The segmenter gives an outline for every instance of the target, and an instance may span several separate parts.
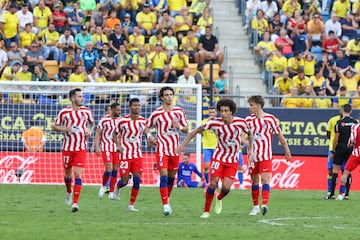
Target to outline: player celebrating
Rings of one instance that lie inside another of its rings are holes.
[[[172,211],[171,207],[168,201],[173,187],[176,174],[179,163],[179,155],[175,151],[178,146],[179,138],[179,131],[186,133],[188,132],[188,124],[185,112],[182,108],[173,105],[174,89],[170,87],[162,87],[159,93],[159,97],[163,104],[163,105],[152,112],[147,122],[145,133],[146,133],[149,145],[157,145],[157,168],[159,169],[160,179],[160,193],[162,200],[165,217],[166,216],[170,215]],[[157,141],[150,133],[150,128],[156,126],[157,136]]]
[[[237,108],[235,102],[230,99],[221,99],[217,104],[217,109],[220,113],[221,118],[215,118],[208,121],[208,122],[192,131],[186,138],[182,144],[178,147],[177,151],[182,152],[191,139],[193,139],[197,134],[209,129],[214,130],[217,137],[218,142],[210,163],[210,183],[206,191],[204,211],[200,218],[209,218],[210,214],[209,214],[214,195],[216,187],[217,188],[220,177],[222,181],[222,187],[221,192],[217,195],[216,200],[215,213],[220,214],[222,210],[222,200],[229,192],[238,168],[238,154],[241,144],[243,132],[249,135],[249,147],[248,145],[249,158],[252,158],[252,137],[248,127],[244,119],[234,116]]]
[[[280,142],[285,151],[285,157],[288,162],[291,158],[291,153],[284,137],[281,132],[280,126],[277,122],[276,118],[272,115],[263,111],[265,101],[262,96],[257,95],[255,96],[251,96],[248,100],[249,108],[251,115],[245,119],[250,128],[251,133],[254,137],[253,151],[254,155],[254,159],[249,161],[249,172],[251,176],[252,184],[252,197],[254,206],[249,215],[256,215],[260,212],[259,203],[259,180],[261,175],[262,191],[262,207],[261,211],[264,216],[268,210],[268,203],[270,192],[270,184],[272,168],[272,138],[274,133],[277,134]]]
[[[145,127],[147,119],[139,115],[141,109],[140,100],[137,98],[132,98],[129,102],[130,114],[121,118],[116,127],[116,133],[114,133],[114,137],[119,152],[121,156],[120,165],[120,170],[121,178],[118,182],[115,188],[114,196],[117,201],[119,199],[120,189],[121,188],[127,185],[130,177],[130,171],[133,176],[133,185],[131,193],[130,202],[128,208],[129,211],[138,211],[134,206],[139,191],[140,185],[140,178],[142,170],[142,153],[141,149],[142,141],[142,137]]]
[[[344,200],[346,196],[347,187],[346,185],[348,184],[351,173],[360,163],[360,124],[356,124],[351,126],[351,132],[350,137],[348,143],[348,147],[353,149],[351,154],[350,157],[346,163],[345,168],[345,169],[342,176],[341,181],[340,189],[338,197],[335,199],[340,200]]]
[[[191,177],[193,172],[194,172],[203,180],[201,181],[205,180],[202,174],[197,168],[195,164],[191,163],[190,162],[190,154],[188,153],[184,153],[183,160],[184,161],[179,164],[178,171],[178,179],[177,186],[180,187],[184,187],[195,188],[199,187],[200,188],[204,188],[207,184],[204,182],[192,181]]]
[[[79,209],[78,202],[82,186],[82,177],[83,169],[85,165],[87,140],[90,137],[95,125],[93,115],[91,109],[81,105],[83,105],[83,95],[80,88],[77,88],[70,90],[69,95],[72,105],[64,108],[60,111],[53,127],[53,131],[64,132],[64,140],[62,148],[62,154],[65,173],[64,179],[67,191],[66,198],[66,204],[71,206],[72,182],[72,174],[74,174],[75,179],[72,209],[72,212],[77,212]]]
[[[216,147],[217,141],[216,136],[213,130],[204,130],[204,131],[202,135],[203,157],[204,165],[204,172],[206,183],[210,182],[208,178],[209,174],[208,173],[209,163],[212,157],[214,150]],[[209,116],[208,118],[203,120],[202,123],[203,125],[211,119],[216,117],[217,116],[217,112],[215,107],[209,107]]]
[[[95,138],[94,142],[96,155],[99,156],[101,155],[105,166],[105,170],[102,179],[102,185],[99,190],[98,195],[102,199],[105,193],[106,189],[106,184],[110,178],[109,200],[114,198],[114,187],[117,180],[118,169],[119,163],[119,155],[117,151],[115,142],[113,140],[113,132],[114,132],[121,113],[120,103],[113,103],[110,107],[111,111],[109,115],[106,115],[100,119],[96,132]]]

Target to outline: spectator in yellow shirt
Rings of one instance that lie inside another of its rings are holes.
[[[185,54],[183,49],[181,48],[179,48],[177,53],[176,54],[172,56],[170,64],[171,68],[171,70],[176,72],[176,76],[178,77],[182,75],[184,71],[184,69],[188,67],[189,65],[189,57]]]
[[[2,36],[5,41],[5,48],[8,49],[10,48],[10,43],[15,41],[18,45],[19,43],[18,33],[19,29],[19,21],[18,17],[16,13],[17,9],[17,5],[12,3],[10,7],[9,11],[4,13],[0,21],[0,29]]]
[[[337,72],[340,77],[342,81],[343,86],[345,86],[348,94],[351,96],[357,91],[357,87],[359,84],[360,75],[360,71],[358,71],[350,66],[346,67],[348,68],[343,69],[337,68]],[[355,74],[352,73],[354,72]]]
[[[35,34],[31,31],[32,28],[31,23],[27,23],[25,26],[25,31],[21,32],[20,35],[20,46],[25,52],[29,51],[31,47],[31,43],[37,40],[37,38]]]
[[[266,31],[263,36],[263,40],[259,42],[257,46],[254,47],[254,51],[261,57],[265,57],[269,54],[267,53],[274,52],[276,49],[275,44],[271,41],[270,37],[270,33],[267,31]]]
[[[320,45],[321,47],[321,43],[325,38],[325,32],[324,23],[322,19],[321,20],[320,15],[319,13],[315,13],[310,21],[308,21],[307,26],[307,34],[309,46],[309,49],[311,49],[312,45]]]
[[[274,87],[275,93],[283,95],[290,93],[291,86],[291,82],[292,80],[289,76],[289,75],[288,71],[284,70],[283,75],[279,77],[275,80]]]
[[[187,6],[187,1],[185,0],[168,0],[168,4],[170,12],[170,16],[172,17],[176,17],[174,16],[180,15],[181,9],[183,6]]]
[[[185,52],[189,57],[189,61],[193,62],[195,61],[194,57],[196,52],[198,48],[198,39],[192,29],[189,29],[187,36],[184,36],[181,41],[181,48],[183,48]]]
[[[21,63],[17,62],[16,61],[12,67],[10,66],[5,67],[1,75],[1,79],[0,80],[7,81],[15,80],[19,80],[18,76],[16,76],[16,73],[20,70],[21,66]]]
[[[45,6],[45,4],[44,0],[40,0],[38,6],[36,6],[33,10],[34,22],[34,26],[38,28],[40,32],[42,30],[43,30],[47,28],[49,23],[53,21],[52,13],[49,7]]]
[[[17,72],[16,75],[18,79],[18,81],[32,81],[32,74],[29,70],[29,66],[27,64],[23,64],[22,66],[22,70]]]
[[[319,91],[324,88],[326,88],[326,80],[324,76],[323,76],[321,71],[319,70],[321,69],[316,69],[315,71],[315,75],[311,76],[310,79],[313,88],[316,95],[318,95]]]
[[[331,99],[326,97],[326,89],[327,88],[323,87],[318,90],[318,94],[319,98],[316,98],[315,101],[315,107],[318,108],[330,108],[332,106],[332,102]]]
[[[357,60],[359,58],[360,54],[360,35],[357,35],[356,37],[348,42],[346,46],[346,54],[350,59],[351,60]]]
[[[300,68],[304,68],[304,60],[302,55],[300,51],[296,51],[295,53],[294,51],[294,57],[289,58],[288,60],[288,64],[287,64],[290,77],[297,75],[299,67]]]
[[[293,87],[290,89],[290,93],[286,94],[282,100],[280,105],[283,107],[288,108],[296,108],[301,107],[301,98],[298,98],[298,91],[297,87]]]
[[[87,81],[87,77],[85,73],[84,72],[84,67],[80,65],[77,65],[75,68],[75,72],[70,75],[68,82],[85,82]]]
[[[333,5],[332,11],[339,17],[341,18],[345,18],[347,14],[348,11],[350,11],[350,1],[348,0],[336,0]]]
[[[298,75],[294,76],[292,79],[292,86],[297,87],[298,89],[299,94],[303,94],[305,91],[305,87],[307,86],[311,86],[311,82],[309,78],[306,76],[305,75],[303,69],[299,69],[298,71]]]
[[[296,9],[297,10],[302,11],[301,7],[300,2],[299,4],[298,0],[286,0],[282,7],[282,14],[280,19],[283,24],[286,24],[287,20],[287,19],[292,17]]]
[[[304,59],[304,72],[307,77],[310,77],[314,75],[315,71],[315,66],[317,61],[315,60],[317,59],[316,55],[314,55],[308,52],[308,53],[305,54]]]
[[[162,51],[162,45],[160,44],[156,44],[156,47],[154,52],[150,53],[149,58],[151,62],[151,68],[153,71],[153,77],[154,75],[153,82],[156,83],[161,83],[163,77],[165,64],[169,63],[168,62],[168,59],[166,54]]]
[[[150,11],[150,4],[146,3],[145,3],[143,7],[143,11],[137,13],[136,18],[137,25],[140,27],[142,34],[142,35],[150,37],[151,36],[155,34],[156,34],[156,27],[157,17],[154,13]]]
[[[62,54],[62,50],[61,50],[57,47],[59,39],[59,34],[56,30],[55,32],[55,27],[53,23],[50,23],[48,29],[41,31],[38,35],[39,38],[42,39],[43,44],[42,49],[43,56],[45,60],[49,59],[50,54],[53,54],[53,60],[55,60],[59,63],[59,58]]]
[[[315,95],[314,94],[313,90],[311,86],[305,86],[304,93],[305,94],[301,95],[306,97],[300,99],[301,103],[301,107],[304,108],[314,108],[315,101],[313,97],[311,97]]]
[[[96,26],[95,30],[95,34],[92,35],[93,42],[94,44],[94,48],[100,51],[103,49],[104,43],[108,43],[108,39],[106,35],[106,34],[103,33],[103,29],[102,26]]]
[[[357,92],[353,95],[352,100],[352,108],[355,109],[360,109],[360,86],[357,87]]]
[[[335,95],[339,98],[334,98],[333,101],[333,108],[339,108],[345,105],[345,104],[349,104],[352,105],[352,99],[348,93],[346,88],[345,86],[341,86],[339,89],[339,93],[338,93]]]
[[[188,15],[188,13],[187,6],[183,6],[181,9],[180,15],[176,16],[175,17],[175,32],[177,39],[181,42],[182,37],[187,35],[187,31],[192,27],[192,24],[193,20],[191,15]]]
[[[138,50],[138,47],[145,44],[145,38],[141,33],[141,31],[139,27],[138,26],[134,26],[133,29],[133,35],[132,33],[129,37],[128,46],[128,50],[132,56],[136,54]]]

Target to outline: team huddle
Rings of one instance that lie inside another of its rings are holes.
[[[121,111],[119,103],[113,103],[110,107],[110,111],[99,121],[92,150],[103,159],[105,168],[98,196],[102,199],[109,183],[109,198],[113,200],[119,200],[120,189],[127,185],[131,174],[133,179],[133,185],[128,207],[128,211],[139,211],[134,207],[140,187],[142,167],[142,135],[145,135],[149,146],[156,146],[156,166],[159,171],[160,179],[160,194],[163,206],[163,212],[166,217],[173,212],[169,201],[179,166],[179,157],[184,151],[185,147],[197,134],[201,134],[205,131],[214,131],[217,140],[217,144],[208,163],[208,176],[209,182],[206,188],[204,209],[201,218],[209,218],[212,201],[216,196],[215,213],[220,214],[222,210],[222,199],[229,193],[239,167],[239,150],[246,144],[249,169],[252,181],[251,194],[254,206],[249,215],[266,214],[268,210],[272,164],[272,136],[276,133],[285,153],[285,157],[288,162],[291,158],[291,153],[277,121],[274,116],[263,111],[265,102],[262,96],[252,96],[248,100],[251,115],[245,118],[235,116],[237,106],[233,100],[224,98],[217,102],[216,109],[221,117],[214,116],[189,133],[182,143],[178,142],[180,132],[188,134],[188,122],[184,109],[173,105],[174,89],[168,86],[160,89],[159,96],[162,105],[153,111],[148,119],[144,118],[140,114],[141,107],[140,100],[136,98],[130,99],[129,103],[130,115],[120,117]],[[69,95],[72,105],[64,108],[60,111],[53,127],[55,131],[64,132],[64,141],[62,151],[63,162],[65,171],[64,181],[66,186],[66,204],[71,205],[72,212],[76,212],[80,209],[78,203],[82,185],[82,174],[86,161],[86,147],[87,141],[95,127],[93,115],[90,108],[83,106],[83,96],[80,88],[70,90]],[[185,162],[180,167],[189,169],[188,154],[184,155]],[[260,180],[262,188],[261,192],[262,200],[261,208],[259,205],[260,187]],[[221,179],[222,184],[219,192],[215,191]],[[202,183],[195,183],[195,187],[205,187]],[[150,133],[153,127],[156,131],[156,137]],[[72,190],[72,177],[76,179]],[[116,180],[120,170],[120,180]]]

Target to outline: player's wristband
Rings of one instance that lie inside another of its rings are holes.
[[[148,132],[146,136],[148,137],[146,138],[150,138],[152,136],[150,132],[149,133]]]
[[[179,128],[181,132],[183,130],[183,126],[179,125],[181,126]]]

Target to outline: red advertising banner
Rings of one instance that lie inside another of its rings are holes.
[[[63,184],[63,171],[61,153],[47,153],[0,152],[0,183],[13,183],[36,184]],[[294,156],[291,162],[286,162],[282,156],[274,156],[273,163],[273,175],[271,183],[271,187],[275,189],[317,190],[327,190],[327,157],[298,156]],[[88,153],[88,159],[83,178],[84,184],[100,185],[104,168],[103,163],[101,158],[92,153]],[[154,167],[155,158],[153,154],[144,154],[142,181],[142,185],[151,186],[157,186],[159,181],[159,176],[158,172]],[[359,170],[354,170],[353,177],[352,190],[360,190],[360,175]],[[245,164],[244,169],[244,186],[248,188],[252,185],[248,174],[247,167]],[[16,173],[21,173],[21,177]],[[194,156],[192,156],[192,161],[194,160]]]

